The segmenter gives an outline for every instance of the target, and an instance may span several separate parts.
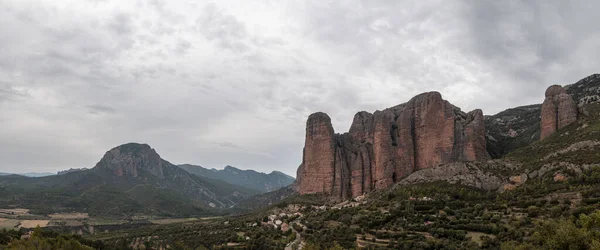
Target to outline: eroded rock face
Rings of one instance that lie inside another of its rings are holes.
[[[164,177],[163,172],[163,162],[159,155],[148,144],[139,144],[131,143],[129,144],[125,144],[114,148],[107,152],[101,160],[97,163],[96,167],[108,169],[118,176],[125,176],[138,177],[141,171],[145,171],[157,177],[162,178]]]
[[[558,85],[553,85],[546,90],[544,103],[542,104],[541,131],[540,139],[544,139],[556,131],[576,121],[578,116],[578,110],[577,106],[570,95],[566,92],[564,88]]]
[[[372,114],[364,111],[356,114],[348,133],[335,135],[329,117],[323,113],[316,113],[310,116],[307,122],[306,137],[303,161],[298,170],[296,188],[300,194],[321,193],[344,199],[358,196],[376,189],[384,189],[418,170],[431,168],[443,164],[461,161],[476,161],[490,159],[486,149],[484,117],[481,109],[466,113],[444,100],[438,92],[430,92],[416,96],[406,103]]]
[[[306,131],[305,146],[303,156],[303,167],[298,169],[298,187],[300,193],[322,193],[330,195],[332,191],[335,177],[334,166],[335,149],[334,144],[335,140],[335,136],[331,121],[328,115],[324,113],[316,113],[309,116],[306,125]]]

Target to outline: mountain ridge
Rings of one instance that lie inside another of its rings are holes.
[[[208,169],[201,166],[189,164],[180,164],[179,167],[193,174],[204,177],[224,181],[231,184],[239,185],[259,191],[263,193],[274,191],[278,189],[292,184],[295,179],[292,177],[278,171],[273,171],[268,174],[252,170],[242,170],[229,165],[221,170],[213,169]]]

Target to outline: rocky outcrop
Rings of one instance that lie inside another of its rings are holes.
[[[484,119],[481,109],[466,113],[444,100],[438,92],[430,92],[416,96],[406,103],[375,113],[361,112],[356,114],[348,134],[335,134],[329,117],[323,113],[315,113],[308,117],[303,161],[298,170],[296,188],[300,194],[319,193],[344,199],[358,196],[376,189],[386,188],[417,170],[430,168],[443,164],[460,161],[474,161],[485,160],[489,158],[486,148]]]
[[[304,167],[300,168],[297,175],[301,193],[323,193],[329,195],[333,192],[333,188],[336,177],[334,168],[335,160],[335,136],[330,117],[324,113],[316,113],[309,116],[306,125],[306,131],[305,146],[303,154],[303,163]]]
[[[106,152],[102,158],[90,172],[98,176],[98,180],[108,183],[114,189],[129,190],[139,185],[145,188],[160,190],[175,195],[174,197],[182,197],[197,205],[201,204],[206,208],[223,208],[228,207],[257,193],[253,190],[246,189],[217,180],[197,176],[161,158],[155,150],[147,144],[129,143],[115,147]]]
[[[566,92],[564,88],[558,85],[553,85],[546,90],[544,103],[542,104],[541,123],[541,132],[540,139],[544,139],[556,131],[576,121],[578,116],[578,109],[572,97]]]
[[[495,174],[491,171],[487,171],[475,164],[460,162],[439,166],[415,172],[400,182],[400,185],[407,185],[440,181],[445,181],[451,184],[459,184],[494,191],[498,190],[508,183],[505,177]]]
[[[141,171],[147,172],[159,178],[164,178],[163,169],[163,161],[156,151],[146,144],[129,143],[114,148],[107,152],[101,160],[97,163],[96,168],[108,169],[118,176],[125,176],[138,177]]]
[[[85,171],[89,169],[87,168],[71,168],[67,170],[59,171],[58,170],[57,175],[63,175],[71,173]]]

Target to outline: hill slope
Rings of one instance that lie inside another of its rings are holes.
[[[164,160],[150,146],[143,144],[131,143],[116,147],[107,152],[93,169],[59,175],[36,178],[12,175],[0,177],[0,206],[14,206],[30,208],[42,213],[69,211],[87,212],[93,215],[111,215],[150,214],[168,216],[188,216],[216,213],[214,209],[230,207],[240,200],[256,194],[256,192],[216,180],[195,176]]]
[[[268,174],[263,173],[252,170],[241,170],[231,166],[226,166],[223,170],[207,169],[200,166],[187,164],[179,165],[179,167],[190,173],[203,177],[219,180],[232,184],[238,185],[264,193],[274,191],[280,188],[288,186],[294,182],[294,178],[278,171],[274,171]]]
[[[486,137],[486,147],[488,152],[492,158],[500,158],[510,152],[539,140],[540,136],[540,125],[541,105],[538,104],[534,105],[523,106],[509,109],[501,112],[495,115],[485,117]]]

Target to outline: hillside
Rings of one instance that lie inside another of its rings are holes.
[[[219,209],[228,208],[243,199],[255,195],[255,191],[216,180],[195,176],[164,160],[148,145],[132,143],[116,147],[107,152],[94,168],[60,175],[35,178],[14,175],[0,177],[0,207],[22,207],[31,209],[37,213],[45,214],[68,211],[86,212],[93,216],[118,216],[138,214],[169,216],[187,216],[212,214],[217,213]]]
[[[524,106],[508,109],[497,114],[485,117],[486,136],[487,150],[492,158],[496,159],[500,158],[513,151],[537,141],[540,139],[541,108],[542,104],[536,104],[532,105]],[[583,107],[588,104],[600,102],[600,74],[593,74],[572,84],[567,85],[564,87],[566,91],[573,99],[577,105],[582,115],[587,115],[588,111]]]
[[[222,170],[204,168],[200,166],[187,164],[179,165],[179,167],[190,173],[203,177],[219,180],[232,184],[237,185],[264,193],[270,192],[290,185],[294,182],[294,178],[278,171],[274,171],[268,174],[251,170],[241,170],[231,166],[227,166]]]
[[[485,117],[486,136],[487,150],[491,157],[495,159],[500,158],[517,149],[528,145],[540,139],[540,126],[541,104],[523,106],[509,109],[494,115]]]

